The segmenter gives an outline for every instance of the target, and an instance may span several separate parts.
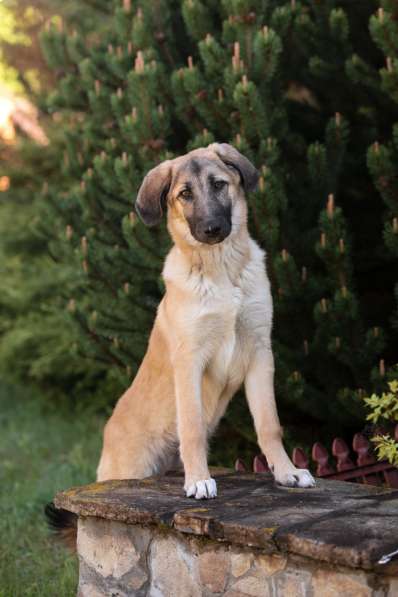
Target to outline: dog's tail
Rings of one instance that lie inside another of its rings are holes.
[[[53,502],[49,502],[45,507],[44,511],[48,526],[56,538],[70,549],[76,552],[77,544],[77,515],[66,510],[56,508]]]

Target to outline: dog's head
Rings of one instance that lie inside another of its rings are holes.
[[[239,227],[246,217],[246,209],[244,192],[255,190],[258,180],[258,172],[251,162],[231,145],[214,143],[205,148],[197,149],[181,157],[163,162],[147,174],[139,190],[136,203],[136,211],[146,225],[151,226],[158,224],[164,211],[168,208],[168,219],[169,229],[173,237],[177,236],[190,244],[203,243],[211,245],[221,242]]]

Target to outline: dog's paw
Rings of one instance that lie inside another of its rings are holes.
[[[217,488],[215,480],[211,478],[197,481],[195,482],[186,484],[184,489],[187,497],[193,497],[196,499],[206,499],[215,498],[217,495]]]
[[[275,481],[280,485],[288,487],[292,487],[309,488],[315,486],[315,481],[313,477],[309,471],[305,469],[297,469],[297,468],[284,473],[280,473],[274,472]]]

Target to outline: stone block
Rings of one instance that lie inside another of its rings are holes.
[[[393,578],[389,580],[388,586],[388,590],[387,597],[397,597],[398,595],[398,579],[395,579]]]
[[[202,597],[202,591],[200,587],[198,569],[198,555],[194,552],[190,553],[185,544],[178,541],[175,537],[169,536],[168,537],[156,536],[151,543],[149,557],[149,566],[151,582],[148,593],[148,597]]]
[[[136,550],[129,532],[129,527],[118,522],[108,521],[89,518],[79,518],[77,546],[78,552],[83,561],[100,575],[104,577],[112,576],[113,578],[118,579],[132,570],[133,567],[137,565],[140,558],[140,554]]]
[[[360,572],[349,574],[346,572],[340,572],[324,570],[318,568],[313,575],[312,584],[314,597],[371,597],[373,593],[372,589],[368,586],[366,574]]]
[[[234,577],[239,577],[245,574],[250,568],[253,562],[253,554],[244,552],[242,553],[231,553],[231,572]]]
[[[91,583],[80,582],[78,590],[77,597],[107,597],[107,594],[98,588],[95,584]]]
[[[378,554],[386,553],[396,543],[398,506],[398,495],[389,489],[318,479],[316,487],[310,490],[298,488],[282,488],[275,485],[271,475],[225,474],[216,475],[220,498],[208,502],[202,508],[193,507],[181,490],[182,478],[178,473],[161,478],[134,480],[110,481],[71,489],[56,495],[55,506],[74,512],[82,517],[88,516],[114,520],[129,524],[165,525],[176,530],[230,543],[235,546],[257,548],[269,553],[287,552],[337,565],[370,570],[374,568]],[[246,506],[242,507],[243,495]],[[351,512],[349,516],[339,514]]]
[[[312,597],[311,574],[309,571],[302,569],[296,569],[287,569],[275,578],[271,579],[275,590],[273,594],[279,597]],[[345,594],[340,594],[341,597]]]
[[[228,590],[224,595],[224,597],[247,597],[247,593],[243,593],[239,591],[236,591],[232,589],[230,590]]]
[[[223,592],[225,588],[230,567],[230,560],[228,552],[219,550],[217,551],[209,551],[199,555],[199,572],[200,582],[213,593],[219,593]]]
[[[259,555],[255,560],[255,565],[267,576],[271,576],[276,573],[284,570],[287,564],[287,559],[285,556],[275,555]]]
[[[271,597],[272,593],[271,588],[268,581],[263,577],[259,577],[254,575],[250,575],[240,579],[232,584],[230,591],[226,593],[226,597],[231,597],[235,593],[242,594],[246,596],[255,597]]]

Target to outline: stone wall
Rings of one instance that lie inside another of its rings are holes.
[[[336,566],[295,555],[267,553],[259,549],[240,548],[229,544],[179,533],[166,527],[134,525],[91,517],[80,517],[78,531],[78,548],[80,563],[80,577],[78,597],[211,597],[223,595],[229,597],[398,597],[398,579],[390,576],[380,576],[374,572]]]
[[[78,514],[78,549],[80,561],[79,597],[195,597],[199,596],[260,597],[398,597],[398,557],[387,556],[398,549],[398,492],[385,488],[376,488],[350,483],[318,480],[314,489],[285,488],[277,487],[269,474],[240,474],[215,471],[219,493],[217,499],[198,502],[184,496],[182,474],[139,480],[109,481],[66,490],[55,497],[55,506]]]

